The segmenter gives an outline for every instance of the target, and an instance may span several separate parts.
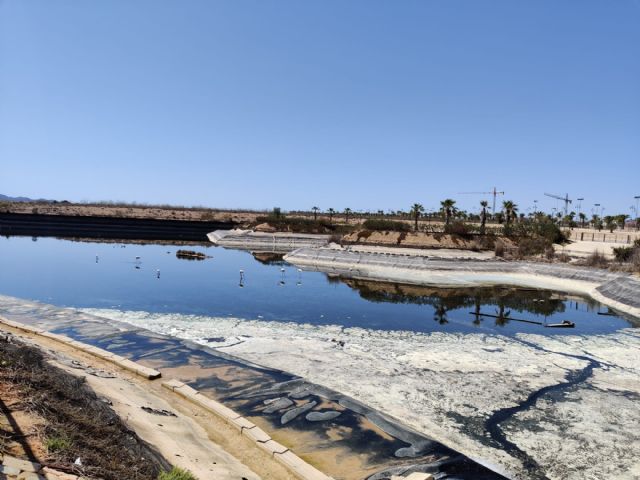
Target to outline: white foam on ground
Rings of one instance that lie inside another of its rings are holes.
[[[537,389],[564,381],[568,372],[584,368],[588,362],[563,355],[570,354],[586,355],[609,365],[594,372],[594,376],[579,388],[567,392],[565,401],[553,403],[542,400],[504,426],[509,438],[538,462],[551,479],[618,478],[640,478],[640,437],[636,429],[640,422],[640,366],[636,360],[640,345],[640,332],[631,328],[607,335],[547,337],[536,335],[520,335],[516,338],[478,333],[422,333],[403,331],[385,331],[232,318],[95,309],[82,309],[88,313],[124,322],[156,332],[195,341],[259,364],[286,371],[351,396],[468,455],[497,465],[518,475],[520,462],[501,450],[487,446],[482,441],[484,419],[497,409],[516,405]],[[524,340],[547,350],[542,351],[520,341]]]

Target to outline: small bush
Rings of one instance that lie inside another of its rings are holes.
[[[583,262],[584,265],[594,267],[603,268],[607,268],[609,265],[609,261],[601,252],[596,250],[586,258]]]
[[[554,249],[553,246],[548,246],[545,250],[544,254],[546,259],[548,260],[552,260],[556,258],[556,254]],[[567,254],[562,254],[565,255]]]
[[[45,446],[48,453],[52,453],[61,452],[67,450],[71,447],[72,443],[70,439],[63,435],[61,436],[55,436],[47,438],[45,442]]]
[[[532,222],[522,222],[510,226],[509,229],[505,229],[505,234],[518,237],[531,238],[544,238],[548,243],[563,244],[567,242],[567,236],[552,220],[542,218]]]
[[[332,234],[329,238],[329,242],[332,243],[341,244],[342,242],[342,235],[338,234]]]
[[[495,243],[495,255],[498,257],[504,257],[505,253],[505,243],[498,239]]]
[[[411,231],[411,226],[407,223],[399,221],[386,220],[382,219],[367,219],[363,224],[364,228],[368,230],[377,231],[388,231],[407,232]]]
[[[627,262],[631,260],[633,256],[634,252],[634,247],[613,247],[613,253],[616,261],[621,262]]]
[[[448,234],[458,235],[463,237],[468,236],[475,232],[472,226],[468,225],[463,222],[459,221],[455,221],[447,225],[445,225],[444,232]]]
[[[532,238],[526,237],[520,239],[518,243],[518,256],[522,258],[525,257],[543,254],[547,254],[550,249],[553,253],[552,243],[545,238],[541,237],[534,237]]]
[[[189,472],[183,469],[177,467],[173,467],[169,472],[161,472],[158,477],[158,480],[197,480],[195,476],[194,476]]]

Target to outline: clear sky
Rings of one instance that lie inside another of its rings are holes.
[[[434,209],[442,198],[455,197],[463,208],[474,208],[483,196],[461,195],[457,192],[490,190],[495,184],[526,211],[536,198],[547,209],[558,205],[543,192],[585,197],[583,211],[598,201],[606,207],[605,214],[628,210],[640,188],[640,4],[638,0],[470,0],[166,1],[0,0],[0,193],[62,200],[115,200],[223,207],[271,208],[404,209],[416,201]]]

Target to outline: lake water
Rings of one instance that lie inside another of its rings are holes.
[[[287,321],[312,324],[354,326],[372,329],[418,331],[479,332],[510,334],[521,332],[557,335],[583,333],[605,333],[634,325],[592,301],[546,291],[503,289],[444,290],[331,278],[323,273],[302,271],[275,258],[262,257],[259,262],[251,253],[210,246],[175,246],[77,242],[52,238],[4,237],[0,240],[0,293],[67,307],[139,310],[157,313],[195,314],[214,317],[229,316],[246,319]],[[178,259],[175,254],[179,247],[202,252],[213,258],[200,261]],[[547,328],[520,320],[557,324],[565,319],[575,322],[576,329]],[[471,315],[478,311],[495,317]]]

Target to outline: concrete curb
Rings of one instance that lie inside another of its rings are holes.
[[[240,434],[246,436],[255,443],[257,447],[263,450],[302,480],[334,480],[303,460],[286,447],[273,440],[266,432],[233,410],[214,400],[207,397],[186,384],[174,379],[162,382],[162,386],[214,414],[230,425],[236,428]]]
[[[0,315],[0,323],[22,331],[34,334],[60,342],[71,346],[86,353],[96,356],[112,363],[119,367],[127,370],[149,380],[154,380],[161,377],[161,372],[138,364],[130,360],[97,347],[74,340],[66,336],[49,332],[37,327],[9,320]]]

